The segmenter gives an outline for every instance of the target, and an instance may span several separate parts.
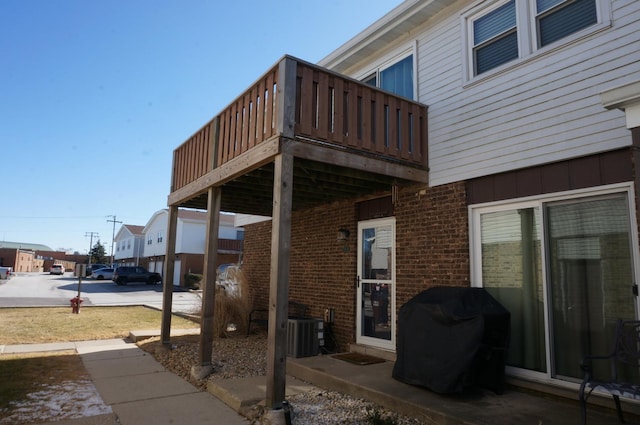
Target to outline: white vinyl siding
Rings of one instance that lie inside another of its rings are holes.
[[[607,12],[599,24],[538,49],[530,45],[530,54],[503,65],[471,81],[468,77],[469,61],[468,18],[470,14],[490,2],[461,0],[452,4],[428,21],[408,39],[400,39],[397,46],[389,46],[388,51],[399,51],[410,42],[415,43],[418,101],[428,106],[428,152],[430,185],[435,186],[558,161],[585,156],[630,146],[631,134],[625,127],[625,113],[619,109],[607,110],[602,104],[600,92],[636,81],[640,72],[640,24],[640,0],[598,0],[599,10]],[[384,61],[388,54],[381,53],[381,57],[372,56],[351,73],[355,78],[366,78],[375,64]],[[526,37],[530,43],[535,43],[534,34],[528,33]]]
[[[179,219],[178,224],[176,240],[176,253],[204,254],[206,242],[206,221],[201,221],[185,220]]]
[[[154,215],[145,228],[146,240],[147,241],[144,248],[144,257],[153,257],[166,255],[166,242],[157,242],[157,237],[160,232],[164,234],[166,231],[168,219],[168,211],[162,210]]]
[[[627,0],[614,2],[612,27],[570,44],[534,56],[505,71],[472,84],[464,85],[460,78],[465,43],[461,42],[460,15],[453,14],[427,28],[418,39],[419,101],[429,106],[429,153],[430,185],[437,185],[560,160],[587,155],[631,145],[631,137],[624,124],[624,112],[617,110],[608,111],[602,106],[599,93],[607,89],[634,81],[640,71],[640,50],[636,47],[640,35],[640,27],[636,25],[640,17],[640,2]],[[459,2],[461,6],[470,4]]]

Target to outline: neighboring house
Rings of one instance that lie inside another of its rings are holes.
[[[52,264],[62,264],[68,272],[75,269],[76,264],[86,263],[87,259],[86,255],[67,254],[65,251],[55,251],[46,245],[40,244],[2,241],[0,244],[0,266],[5,266],[10,263],[9,267],[14,267],[14,271],[21,272],[48,272]]]
[[[144,242],[145,240],[143,232],[144,226],[137,225],[123,224],[116,234],[114,239],[116,248],[114,255],[114,262],[119,266],[128,266],[147,265],[140,262],[144,254]]]
[[[393,355],[396,348],[396,321],[399,308],[418,293],[435,285],[484,287],[510,311],[512,330],[507,372],[526,380],[573,388],[583,375],[578,363],[585,354],[607,352],[616,318],[635,319],[640,308],[635,287],[640,271],[638,227],[640,119],[640,2],[633,0],[408,0],[330,54],[318,66],[285,56],[257,82],[174,151],[170,212],[185,207],[272,216],[274,220],[245,226],[244,269],[258,307],[276,304],[276,318],[286,321],[286,298],[307,303],[313,316],[322,317],[327,309],[335,311],[334,333],[341,349],[356,345]],[[267,400],[270,405],[284,398],[284,363],[272,352]],[[275,346],[284,345],[286,336],[270,335]]]
[[[176,235],[177,242],[175,249],[176,259],[173,277],[173,284],[182,286],[184,282],[184,274],[189,273],[201,274],[203,270],[206,230],[206,212],[184,209],[179,211]],[[142,231],[144,243],[143,254],[149,270],[164,274],[164,263],[165,259],[168,218],[169,213],[167,209],[158,211],[151,217]],[[219,223],[219,246],[220,260],[218,264],[240,262],[242,250],[243,229],[235,227],[234,215],[221,213]]]
[[[14,272],[27,272],[38,271],[34,267],[34,262],[36,258],[35,252],[27,248],[12,248],[7,247],[3,248],[0,248],[0,266],[8,267],[12,267]]]

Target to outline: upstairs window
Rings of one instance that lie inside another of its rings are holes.
[[[511,0],[505,4],[480,17],[473,21],[473,42],[474,74],[478,75],[519,57],[518,48],[518,36],[516,18],[516,7],[515,0]]]
[[[413,56],[407,56],[407,57],[380,71],[380,87],[386,90],[411,99],[413,98]]]
[[[543,47],[558,40],[589,26],[596,24],[598,20],[596,4],[596,0],[536,0],[536,17],[538,41],[538,46]]]
[[[516,62],[520,59],[527,59],[550,46],[559,46],[570,43],[604,28],[610,25],[609,13],[611,0],[498,0],[477,2],[477,6],[463,15],[466,46],[464,59],[465,73],[467,81],[511,62]]]
[[[378,68],[372,73],[368,74],[362,81],[367,84],[384,89],[396,94],[410,99],[414,99],[414,83],[413,60],[413,55],[411,54],[398,59],[400,60],[395,59]]]

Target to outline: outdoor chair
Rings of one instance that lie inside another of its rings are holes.
[[[581,424],[586,425],[586,405],[587,399],[594,390],[610,394],[614,400],[619,420],[624,423],[623,414],[620,401],[620,397],[640,400],[640,384],[637,380],[638,372],[640,365],[640,321],[617,321],[614,344],[611,352],[607,355],[592,355],[584,357],[581,366],[585,374],[579,390],[579,395],[581,414]],[[593,376],[593,364],[595,362],[609,362],[610,374],[606,379],[598,379]],[[627,382],[621,377],[623,370],[633,375],[635,382]]]
[[[249,314],[247,329],[247,337],[250,333],[252,324],[256,324],[267,327],[268,321],[269,309],[253,309]],[[299,302],[293,301],[288,301],[288,319],[301,319],[307,317],[307,306]]]

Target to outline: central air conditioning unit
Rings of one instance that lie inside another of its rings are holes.
[[[320,346],[324,342],[323,331],[323,321],[319,319],[309,318],[304,319],[288,319],[287,340],[287,356],[295,358],[314,356],[318,354]]]

